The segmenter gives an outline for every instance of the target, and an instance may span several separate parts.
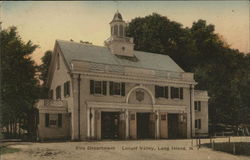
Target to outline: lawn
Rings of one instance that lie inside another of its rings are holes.
[[[9,146],[2,146],[4,147],[0,147],[0,155],[6,154],[9,153],[19,152],[20,150],[20,149],[8,147]]]

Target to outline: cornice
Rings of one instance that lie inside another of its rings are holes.
[[[128,82],[140,83],[153,84],[162,84],[169,83],[175,85],[185,85],[186,87],[190,85],[195,85],[198,83],[194,81],[189,81],[174,79],[165,79],[157,77],[148,77],[132,76],[121,74],[114,74],[99,72],[89,72],[85,71],[79,72],[80,71],[75,71],[71,73],[74,74],[80,74],[87,78],[95,78],[100,79],[98,78],[109,79],[117,79],[121,81]]]

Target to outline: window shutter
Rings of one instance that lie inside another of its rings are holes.
[[[64,98],[66,96],[67,90],[67,83],[64,83]]]
[[[90,80],[90,94],[94,94],[94,80]]]
[[[121,95],[124,96],[125,96],[125,83],[121,83]]]
[[[107,82],[105,81],[103,81],[102,86],[103,84],[102,90],[102,94],[105,95],[106,95],[107,89]]]
[[[70,81],[68,81],[67,84],[67,93],[70,97]]]
[[[174,87],[171,87],[171,99],[175,98],[174,97]]]
[[[61,99],[61,86],[59,86],[59,99]]]
[[[183,88],[180,88],[180,99],[183,99]]]
[[[165,98],[168,98],[168,86],[165,86]]]
[[[48,127],[49,127],[49,114],[47,112],[45,115],[45,126]]]
[[[58,114],[58,127],[62,127],[62,114]]]
[[[159,97],[158,92],[158,86],[156,84],[155,89],[155,98],[158,98]]]
[[[110,95],[113,95],[113,82],[112,81],[108,82],[110,83]]]

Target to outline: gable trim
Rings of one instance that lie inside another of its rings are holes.
[[[71,75],[71,71],[69,66],[67,62],[58,43],[57,40],[56,40],[53,53],[52,54],[52,59],[49,67],[48,76],[48,80],[46,84],[47,87],[50,88],[52,80],[52,78],[54,74],[55,70],[55,65],[56,65],[55,61],[57,56],[56,57],[56,53],[59,53],[63,60],[63,64],[66,66],[67,72],[70,76]],[[59,51],[60,52],[56,52],[57,48]]]

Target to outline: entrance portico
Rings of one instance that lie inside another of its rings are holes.
[[[145,89],[145,87],[136,87],[135,89],[131,89],[132,91],[126,99],[126,103],[119,103],[97,102],[87,102],[87,111],[88,123],[87,125],[88,137],[92,139],[140,139],[151,138],[155,139],[162,138],[168,138],[169,133],[168,132],[169,128],[168,127],[169,123],[166,123],[169,121],[168,114],[182,115],[182,116],[178,116],[177,125],[180,121],[179,117],[183,117],[186,113],[187,106],[182,106],[158,105],[154,104],[154,98],[152,95],[150,101],[147,100],[144,104],[144,100],[142,100],[138,103],[133,103],[136,98],[136,93],[141,92],[145,93],[143,97],[150,96]],[[186,120],[182,119],[182,125],[186,125]],[[187,131],[182,131],[183,133],[187,134]]]

